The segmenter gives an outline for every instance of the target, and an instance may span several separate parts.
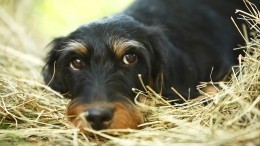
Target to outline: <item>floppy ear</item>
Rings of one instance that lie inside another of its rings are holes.
[[[60,56],[59,50],[62,49],[62,45],[65,39],[66,38],[61,37],[53,40],[50,44],[52,47],[52,48],[48,54],[48,55],[46,58],[46,63],[44,67],[43,68],[42,72],[44,79],[45,83],[53,89],[61,93],[65,93],[68,92],[68,87],[66,86],[66,82],[64,79],[63,74],[59,73],[57,69],[57,65],[56,63],[58,60]]]
[[[151,46],[151,51],[149,51],[153,53],[151,60],[152,67],[151,68],[152,77],[154,89],[158,92],[164,92],[161,90],[164,90],[167,83],[166,82],[170,70],[171,70],[169,66],[168,67],[169,59],[175,57],[173,56],[169,57],[170,51],[174,49],[172,45],[164,34],[162,29],[158,27],[147,27],[148,36],[149,42]]]
[[[195,90],[192,90],[195,88],[197,75],[193,63],[185,53],[181,50],[176,47],[167,37],[164,33],[164,31],[159,28],[150,28],[149,33],[149,40],[153,51],[155,56],[152,68],[152,75],[154,82],[154,89],[165,97],[172,100],[179,100],[181,103],[181,98],[177,94],[173,92],[172,87],[176,89],[183,96],[188,98],[192,94],[197,94]]]

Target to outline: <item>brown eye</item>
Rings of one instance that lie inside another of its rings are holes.
[[[81,59],[75,58],[77,59],[73,59],[70,63],[70,67],[74,70],[79,70],[83,68],[84,67],[84,63]]]
[[[123,60],[124,64],[128,65],[131,64],[138,62],[137,61],[137,55],[132,53],[130,54],[128,54],[124,55]]]

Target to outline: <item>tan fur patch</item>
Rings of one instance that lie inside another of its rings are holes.
[[[111,47],[115,53],[117,58],[121,58],[129,48],[134,47],[144,48],[144,47],[140,42],[133,40],[121,39],[117,39],[119,40],[112,41],[110,42],[111,46]]]
[[[109,128],[110,129],[127,129],[125,128],[137,129],[138,127],[138,125],[142,124],[144,121],[143,116],[139,110],[135,107],[128,105],[127,105],[120,103],[115,103],[115,110],[114,117],[112,123]]]
[[[67,115],[70,122],[75,126],[79,128],[81,132],[88,133],[83,129],[90,128],[91,128],[89,123],[88,123],[86,119],[87,113],[87,109],[95,107],[105,107],[112,108],[115,110],[112,122],[108,128],[109,129],[124,129],[128,128],[137,129],[138,125],[143,123],[144,122],[142,113],[138,110],[138,108],[134,105],[119,103],[103,103],[85,104],[79,105],[75,102],[71,101],[67,108]]]
[[[85,47],[82,43],[72,40],[74,41],[69,41],[64,49],[61,49],[60,52],[66,52],[64,53],[68,52],[73,51],[71,52],[76,52],[78,54],[82,55],[86,55],[88,54],[88,50],[86,46]]]

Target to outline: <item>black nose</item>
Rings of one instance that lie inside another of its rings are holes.
[[[108,127],[111,123],[113,117],[113,113],[114,113],[113,109],[107,108],[102,108],[98,107],[100,108],[92,108],[87,110],[88,113],[86,119],[90,124],[93,129],[98,130],[104,129]]]

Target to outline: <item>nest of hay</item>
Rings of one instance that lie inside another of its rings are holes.
[[[260,13],[254,5],[248,2],[248,12],[238,11],[240,18],[250,25],[251,33],[252,38],[248,38],[243,35],[247,45],[241,48],[245,49],[245,56],[239,56],[239,65],[233,67],[232,79],[226,83],[218,83],[220,87],[216,94],[211,94],[203,93],[203,97],[187,102],[181,106],[174,106],[170,105],[157,94],[148,88],[144,92],[138,91],[138,94],[145,97],[154,104],[146,104],[136,101],[136,104],[146,112],[146,122],[140,126],[142,130],[133,130],[129,129],[121,130],[90,131],[102,139],[94,137],[88,137],[82,134],[67,121],[65,113],[66,106],[69,101],[65,99],[59,94],[44,85],[41,76],[41,69],[44,64],[33,48],[31,40],[26,34],[20,25],[12,19],[10,15],[0,8],[0,38],[5,38],[0,41],[0,145],[12,145],[16,144],[25,145],[97,145],[101,144],[108,145],[202,145],[260,145],[260,127],[259,123],[260,119],[260,46]],[[205,85],[201,85],[197,88],[203,87]],[[8,40],[12,35],[12,39]],[[203,104],[206,100],[207,104]]]

